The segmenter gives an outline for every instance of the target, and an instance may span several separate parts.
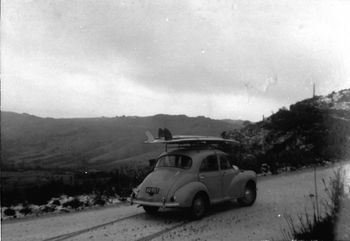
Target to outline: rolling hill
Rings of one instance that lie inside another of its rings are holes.
[[[199,135],[208,135],[219,136],[223,130],[239,128],[243,126],[243,121],[214,120],[206,117],[188,117],[184,115],[158,115],[146,117],[126,116],[111,118],[79,118],[65,119],[43,118],[27,114],[20,114],[12,112],[1,112],[1,137],[2,153],[1,164],[3,169],[24,169],[28,168],[39,169],[52,169],[56,168],[109,170],[114,168],[121,163],[130,162],[143,162],[148,164],[147,160],[157,155],[163,150],[162,146],[147,145],[142,143],[145,139],[145,131],[149,130],[155,134],[160,127],[166,127],[176,134]]]
[[[298,168],[305,165],[318,164],[328,161],[350,158],[350,89],[346,89],[337,92],[333,92],[325,96],[318,96],[300,101],[292,105],[288,108],[284,107],[274,114],[259,122],[249,124],[239,130],[228,130],[223,134],[227,138],[231,138],[240,141],[242,148],[238,159],[247,164],[251,164],[248,168],[259,170],[261,163],[268,163],[275,172],[278,168],[289,167]]]

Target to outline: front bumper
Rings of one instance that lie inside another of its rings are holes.
[[[175,202],[159,202],[145,201],[137,199],[132,199],[131,197],[130,202],[131,205],[136,204],[144,206],[149,206],[162,207],[164,208],[169,207],[179,207],[180,205],[179,203]]]

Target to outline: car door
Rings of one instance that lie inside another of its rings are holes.
[[[223,198],[228,199],[235,197],[236,194],[238,189],[232,184],[234,184],[233,180],[236,176],[238,173],[238,171],[233,169],[231,165],[227,155],[219,154],[220,166],[221,178],[222,194]]]
[[[202,160],[199,172],[199,179],[207,188],[209,192],[209,196],[212,202],[214,203],[221,200],[222,199],[221,180],[221,174],[219,170],[218,160],[217,155],[214,153],[207,156]]]

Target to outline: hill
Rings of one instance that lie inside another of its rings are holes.
[[[241,151],[235,158],[251,168],[258,170],[262,163],[268,163],[274,173],[280,168],[285,167],[297,168],[302,166],[345,158],[350,156],[350,89],[346,89],[338,92],[333,92],[326,96],[318,96],[295,103],[288,108],[281,108],[278,112],[259,122],[250,124],[239,130],[228,130],[221,134],[227,138],[232,138],[241,142]]]
[[[155,134],[160,127],[166,127],[176,134],[199,135],[210,135],[219,136],[222,130],[240,128],[243,122],[215,120],[204,117],[188,117],[184,115],[158,115],[146,117],[126,116],[111,118],[79,118],[65,119],[43,118],[27,114],[21,114],[10,112],[1,112],[1,127],[2,153],[1,164],[3,169],[46,169],[63,168],[84,170],[88,169],[109,170],[114,168],[121,163],[141,161],[148,164],[147,160],[157,155],[163,150],[162,146],[147,145],[142,143],[145,139],[145,131],[149,130]]]

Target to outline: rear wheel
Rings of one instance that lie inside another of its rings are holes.
[[[143,206],[144,210],[149,214],[152,215],[156,213],[157,213],[157,212],[159,209],[159,207],[151,206]]]
[[[194,219],[199,219],[203,217],[204,216],[208,205],[207,200],[204,194],[200,193],[198,195],[197,193],[193,200],[191,208],[191,217]]]
[[[240,198],[238,198],[238,203],[242,206],[251,206],[255,202],[257,194],[256,188],[256,184],[252,182],[249,183],[248,182],[245,188],[244,195],[244,196]]]

